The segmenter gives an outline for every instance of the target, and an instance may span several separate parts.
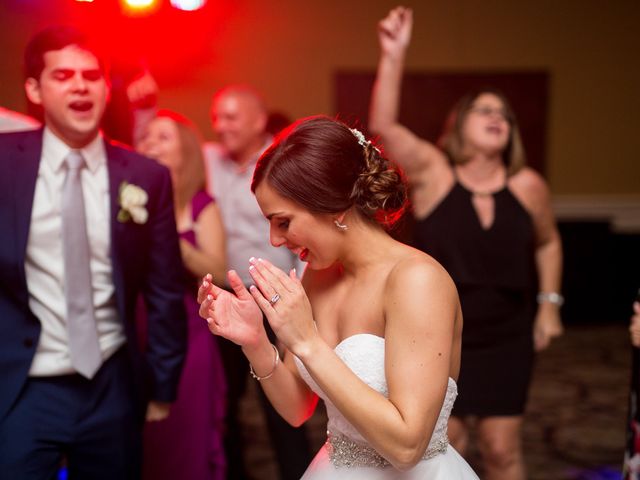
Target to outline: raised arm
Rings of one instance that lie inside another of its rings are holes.
[[[386,153],[403,167],[410,176],[415,172],[429,167],[431,163],[444,160],[442,153],[432,144],[418,137],[398,122],[398,113],[401,91],[402,76],[406,51],[410,41],[413,22],[411,10],[403,7],[396,7],[378,24],[378,37],[381,50],[376,79],[373,88],[369,116],[369,129],[372,133],[381,137]]]

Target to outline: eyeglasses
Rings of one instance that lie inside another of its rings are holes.
[[[483,117],[490,117],[495,115],[508,122],[511,123],[513,119],[509,113],[503,108],[494,108],[487,106],[480,106],[476,107],[471,107],[468,111],[479,115]]]

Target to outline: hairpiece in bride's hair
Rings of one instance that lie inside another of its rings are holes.
[[[368,141],[365,137],[363,133],[359,130],[355,128],[350,128],[349,130],[351,131],[353,135],[357,138],[358,142],[361,146],[366,148],[367,146],[371,145],[371,141]],[[380,154],[380,150],[375,146],[374,145],[375,150]]]
[[[357,129],[355,128],[350,128],[349,130],[351,131],[354,136],[358,139],[358,143],[363,147],[371,143],[367,141],[363,133]]]

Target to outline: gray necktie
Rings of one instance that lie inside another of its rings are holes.
[[[67,324],[69,339],[69,350],[72,365],[77,372],[87,378],[92,378],[102,363],[94,314],[92,285],[90,267],[90,251],[86,226],[84,202],[81,179],[81,170],[85,165],[85,161],[80,152],[72,150],[65,159],[68,169],[62,194],[62,233],[65,276],[65,294],[67,309]]]

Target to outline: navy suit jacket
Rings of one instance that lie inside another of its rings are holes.
[[[127,339],[126,347],[130,360],[139,408],[149,399],[168,402],[175,398],[186,347],[186,317],[184,307],[182,275],[183,271],[175,222],[171,181],[168,170],[154,161],[105,140],[110,192],[111,256],[117,308]],[[0,135],[0,421],[16,400],[26,381],[41,331],[40,322],[29,309],[25,265],[25,257],[35,188],[42,148],[43,129]],[[138,186],[147,192],[149,217],[145,224],[118,221],[120,184],[125,181]],[[148,335],[144,353],[138,347],[135,323],[137,299],[142,293],[147,307]]]

